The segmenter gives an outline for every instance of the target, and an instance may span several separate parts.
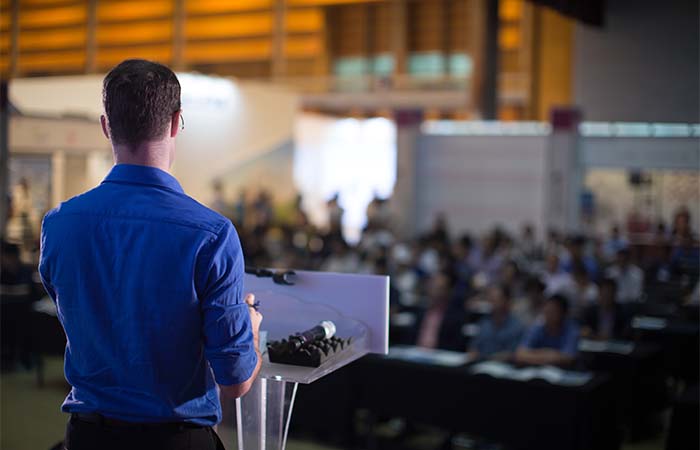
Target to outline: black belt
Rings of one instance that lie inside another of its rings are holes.
[[[101,425],[102,426],[127,428],[142,429],[164,429],[171,428],[175,429],[196,428],[203,428],[206,426],[185,422],[168,422],[146,423],[130,422],[112,418],[109,418],[97,413],[72,413],[70,418],[83,422]]]

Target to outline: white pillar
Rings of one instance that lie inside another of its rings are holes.
[[[393,215],[397,225],[396,232],[401,237],[412,237],[416,230],[416,174],[417,144],[422,118],[422,112],[418,110],[395,111],[395,117],[397,128],[397,177],[392,202]]]
[[[574,108],[556,108],[551,112],[552,133],[549,139],[545,164],[545,190],[544,195],[546,202],[544,223],[549,227],[554,228],[561,232],[581,232],[580,212],[581,208],[581,196],[583,192],[584,172],[580,154],[580,143],[578,129],[582,116],[580,111]]]
[[[64,150],[58,150],[53,153],[51,161],[51,208],[58,206],[60,202],[65,200],[65,180],[66,172],[65,168],[66,164],[66,158]]]

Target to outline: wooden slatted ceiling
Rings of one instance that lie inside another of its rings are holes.
[[[287,5],[292,6],[328,6],[335,5],[358,4],[363,4],[381,2],[387,0],[287,0]]]
[[[444,4],[442,0],[428,1],[419,1],[408,2],[408,24],[409,34],[408,45],[409,51],[418,52],[442,51],[444,47],[445,28],[443,24],[444,11],[443,10]]]
[[[312,8],[314,9],[291,10],[287,13],[286,20],[286,33],[293,33],[298,32],[307,33],[318,32],[322,30],[324,25],[324,18],[323,11],[319,8]]]
[[[145,21],[157,19],[171,19],[173,11],[173,1],[169,0],[128,1],[108,0],[99,0],[97,10],[97,16],[98,24],[116,22],[124,22]]]
[[[499,18],[500,22],[499,37],[499,46],[501,50],[508,51],[517,51],[522,45],[521,29],[522,29],[521,23],[523,16],[523,0],[499,0]]]
[[[59,2],[31,0],[19,2],[19,11],[18,24],[19,28],[17,70],[22,74],[43,73],[79,73],[85,70],[85,53],[87,10],[87,3],[83,1],[65,1]]]
[[[273,16],[268,12],[262,12],[260,13],[251,13],[199,18],[187,18],[185,26],[185,36],[187,40],[206,39],[214,39],[244,37],[259,36],[270,36],[273,29]]]
[[[210,0],[190,0],[185,2],[185,10],[188,16],[201,14],[208,15],[221,14],[259,10],[270,10],[273,6],[273,0],[238,0],[232,1]]]
[[[450,23],[448,38],[448,48],[451,53],[465,53],[469,47],[469,31],[467,25],[468,9],[467,0],[451,0],[448,5],[449,9],[448,14],[448,19]]]
[[[170,64],[172,59],[173,20],[174,4],[172,0],[151,0],[147,1],[121,0],[100,0],[97,5],[96,16],[96,65],[98,69],[107,70],[127,58],[143,58],[157,61],[166,64]]]
[[[331,16],[332,22],[330,26],[331,38],[331,52],[334,57],[363,56],[367,53],[367,34],[366,30],[367,22],[366,8],[353,5],[348,6],[341,6],[333,9]]]
[[[392,50],[392,30],[395,25],[391,13],[390,4],[386,3],[378,3],[370,6],[373,12],[372,49],[373,53],[376,55],[384,53],[390,53]]]
[[[11,20],[10,1],[8,0],[0,0],[0,78],[5,78],[9,75],[10,65],[11,32],[10,27]]]
[[[186,44],[184,52],[185,59],[189,64],[218,63],[241,61],[262,61],[267,60],[271,57],[272,51],[272,41],[268,38],[253,39],[219,42],[194,42]]]

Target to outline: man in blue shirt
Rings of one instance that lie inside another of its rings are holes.
[[[505,285],[496,285],[489,288],[488,293],[492,309],[490,316],[480,321],[479,326],[479,332],[472,343],[470,353],[473,358],[488,358],[502,360],[510,359],[517,347],[522,337],[523,331],[523,326],[511,312],[511,296],[510,289]]]
[[[127,60],[115,67],[104,79],[102,129],[111,142],[116,164],[100,186],[63,203],[44,217],[39,270],[46,290],[57,304],[58,315],[66,334],[65,375],[72,388],[61,409],[71,414],[65,441],[67,450],[100,449],[224,449],[212,427],[222,419],[217,383],[224,394],[239,398],[247,392],[259,372],[258,331],[262,317],[254,308],[251,294],[243,299],[244,260],[237,233],[229,220],[189,198],[168,171],[172,163],[180,120],[180,85],[174,73],[165,66],[142,60]]]
[[[539,365],[551,365],[566,366],[573,363],[577,353],[579,334],[579,329],[572,320],[567,317],[568,307],[568,300],[560,295],[554,295],[548,298],[543,308],[543,321],[532,326],[525,335],[516,353],[516,361],[522,364]]]

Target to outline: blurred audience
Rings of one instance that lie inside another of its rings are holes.
[[[481,358],[488,358],[500,360],[510,360],[523,335],[523,325],[511,311],[511,291],[505,284],[491,286],[488,290],[488,297],[492,306],[490,316],[481,320],[479,324],[479,332],[471,344],[470,354],[474,359]]]
[[[351,244],[344,239],[342,226],[343,212],[337,193],[327,200],[327,219],[317,226],[305,213],[301,195],[280,206],[267,190],[240,190],[229,202],[224,182],[214,182],[211,206],[234,221],[246,256],[246,265],[337,272],[389,275],[390,279],[391,344],[413,344],[428,348],[468,351],[479,358],[510,359],[522,364],[568,364],[574,359],[579,335],[600,340],[628,338],[632,316],[647,301],[675,302],[679,305],[698,303],[700,284],[700,250],[687,207],[678,211],[670,228],[661,221],[642,237],[613,224],[606,236],[568,235],[551,227],[540,240],[533,225],[524,223],[516,237],[498,226],[479,235],[465,232],[455,237],[447,214],[438,214],[427,232],[410,240],[396,234],[389,200],[375,196],[367,208],[367,222],[359,242]],[[40,292],[32,278],[38,244],[17,239],[15,245],[3,243],[1,275],[4,295],[32,284],[35,292]]]
[[[607,269],[606,276],[614,280],[617,285],[617,301],[621,303],[630,303],[642,300],[643,287],[644,283],[644,272],[630,261],[630,253],[628,249],[624,248],[618,251],[615,263]]]
[[[568,318],[568,301],[563,295],[553,295],[547,299],[543,308],[543,321],[532,326],[526,333],[515,355],[516,363],[532,365],[548,365],[567,366],[573,363],[578,351],[579,329],[572,319]]]
[[[606,278],[599,283],[599,295],[596,303],[589,306],[584,311],[581,322],[581,336],[587,338],[601,340],[620,339],[626,336],[629,322],[622,307],[617,301],[617,285],[614,279]]]

